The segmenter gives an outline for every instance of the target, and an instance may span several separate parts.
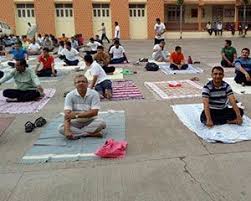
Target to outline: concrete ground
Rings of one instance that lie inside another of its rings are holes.
[[[15,120],[0,138],[0,201],[76,201],[181,201],[246,201],[251,200],[251,179],[250,175],[251,167],[251,141],[234,144],[212,144],[204,142],[182,124],[169,106],[178,103],[201,103],[201,98],[169,100],[165,101],[156,100],[153,94],[144,87],[144,81],[158,81],[180,79],[189,79],[193,75],[173,75],[167,76],[160,71],[156,72],[146,72],[142,66],[136,66],[132,68],[139,73],[124,78],[133,80],[145,96],[145,100],[108,102],[102,103],[102,110],[114,109],[115,110],[126,110],[126,134],[128,142],[127,158],[120,160],[102,160],[28,165],[20,164],[20,160],[24,154],[32,145],[41,133],[42,129],[37,129],[30,134],[24,133],[24,123],[29,120],[33,120],[41,115],[49,121],[63,110],[63,92],[73,86],[72,78],[73,74],[69,75],[62,81],[43,84],[44,87],[55,87],[57,90],[56,94],[48,104],[38,113],[17,115]],[[210,67],[206,64],[219,62],[220,56],[220,49],[224,43],[224,38],[216,39],[197,39],[167,40],[167,45],[169,52],[177,45],[181,45],[186,55],[192,56],[193,60],[201,61],[200,67],[204,69],[204,73],[197,75],[200,79],[199,84],[204,84],[210,75]],[[152,41],[123,41],[130,60],[135,61],[139,58],[151,55]],[[233,43],[239,53],[242,47],[250,47],[251,42],[250,38],[234,38]],[[248,116],[251,117],[251,110],[250,95],[237,96],[246,106]],[[1,89],[9,87],[6,83]]]

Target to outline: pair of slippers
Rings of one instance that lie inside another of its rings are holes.
[[[42,118],[44,117],[38,117],[40,118],[36,119],[34,123],[33,123],[29,121],[25,123],[25,132],[28,133],[32,132],[35,128],[44,126],[47,122],[46,119]]]

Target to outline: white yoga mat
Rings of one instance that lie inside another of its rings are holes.
[[[81,61],[77,64],[79,65],[73,66],[64,66],[65,64],[66,63],[62,61],[58,61],[56,62],[55,63],[55,69],[65,71],[73,71],[80,70],[84,70],[86,66],[84,61]]]
[[[246,116],[243,117],[243,123],[241,126],[237,125],[232,125],[228,124],[222,125],[218,125],[214,126],[211,128],[206,127],[205,125],[200,122],[200,115],[203,109],[203,105],[201,104],[186,104],[182,105],[173,105],[171,106],[178,117],[183,124],[188,127],[191,131],[195,132],[198,136],[208,142],[217,142],[230,143],[234,143],[247,140],[251,140],[251,120]]]
[[[122,80],[123,78],[123,73],[122,75],[123,69],[121,68],[115,68],[115,70],[113,74],[111,75],[107,75],[108,79],[113,80]],[[85,75],[89,81],[93,79],[93,78],[90,72],[90,69],[88,69],[85,74]]]
[[[223,80],[229,84],[234,92],[240,94],[251,94],[251,86],[244,86],[244,88],[241,84],[237,84],[234,80],[234,77],[227,77],[223,79]],[[213,80],[210,78],[208,78],[208,80]]]
[[[173,70],[170,68],[170,64],[168,63],[164,64],[159,64],[159,66],[162,72],[163,72],[168,75],[173,74],[189,74],[202,73],[203,71],[203,70],[190,64],[188,64],[188,68],[185,70]]]
[[[238,84],[235,82],[233,77],[229,78],[224,78],[224,81],[228,83],[232,88],[233,91],[239,94],[251,94],[251,86],[244,86],[244,87],[240,84]]]

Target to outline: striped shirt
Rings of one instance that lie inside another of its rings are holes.
[[[210,81],[203,87],[202,92],[202,97],[204,98],[208,98],[209,100],[209,108],[212,109],[223,109],[227,107],[228,105],[229,99],[227,98],[231,95],[233,95],[233,92],[229,84],[223,81],[222,80],[222,85],[218,88],[215,87],[213,83],[213,81]]]

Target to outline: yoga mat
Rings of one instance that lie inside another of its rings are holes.
[[[121,68],[116,68],[113,74],[111,75],[107,75],[108,79],[113,80],[122,80],[123,78],[123,73],[122,75],[123,69]],[[90,69],[88,69],[85,74],[85,75],[90,82],[93,78],[90,72]]]
[[[112,100],[114,101],[123,100],[140,99],[144,99],[143,95],[134,83],[133,81],[127,80],[125,81],[113,81],[112,85],[113,91],[113,95]]]
[[[112,66],[119,68],[128,68],[133,67],[133,64],[131,63],[125,63],[121,64],[110,64],[108,65],[109,67]]]
[[[57,76],[55,77],[39,77],[39,80],[42,82],[54,82],[62,80],[64,77],[65,76],[69,74],[69,71],[67,71],[57,70]]]
[[[59,62],[55,62],[55,69],[65,71],[71,71],[84,70],[86,66],[84,62],[82,61],[79,62],[78,65],[74,66],[64,66],[65,63],[62,61],[57,61]]]
[[[176,81],[172,81],[152,82],[146,82],[144,83],[147,88],[160,98],[163,99],[185,98],[196,97],[201,97],[201,91],[202,87],[194,82],[189,80],[178,80]],[[169,84],[175,82],[177,82],[181,84],[181,86],[177,87],[170,87]]]
[[[99,116],[104,119],[107,125],[106,131],[106,135],[102,138],[94,138],[90,137],[72,141],[67,139],[62,135],[58,133],[57,129],[59,125],[63,123],[63,116],[61,115],[52,120],[44,129],[42,133],[38,139],[31,148],[31,149],[26,152],[22,159],[21,163],[41,163],[57,161],[75,161],[82,160],[99,159],[94,153],[107,139],[112,138],[116,140],[125,140],[125,111],[112,111],[99,112]]]
[[[243,123],[241,126],[237,125],[231,125],[229,124],[213,126],[212,128],[208,128],[203,124],[200,121],[200,115],[203,109],[203,105],[201,104],[185,104],[183,105],[172,105],[172,107],[175,113],[183,124],[186,126],[197,135],[201,138],[208,142],[213,142],[234,143],[251,139],[251,120],[246,116],[243,117]]]
[[[224,81],[228,83],[232,88],[233,91],[239,94],[251,94],[251,86],[243,86],[240,84],[238,84],[235,82],[233,77],[228,77],[230,78],[224,78]]]
[[[13,121],[14,121],[15,117],[0,117],[0,137],[4,132],[10,125]]]
[[[185,70],[173,70],[170,68],[170,64],[160,64],[159,66],[162,72],[163,72],[168,75],[173,74],[189,74],[202,73],[203,71],[203,70],[197,67],[194,67],[190,64],[188,64],[188,68]]]
[[[6,102],[6,98],[2,96],[2,91],[0,91],[0,113],[20,114],[29,113],[33,113],[37,112],[43,108],[54,94],[55,94],[56,90],[54,89],[50,89],[50,88],[44,90],[45,96],[38,100],[39,101],[21,102],[12,102],[10,103]]]

